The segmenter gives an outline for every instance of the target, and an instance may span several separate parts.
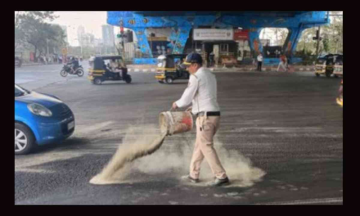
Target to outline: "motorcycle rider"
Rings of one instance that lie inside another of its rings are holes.
[[[75,72],[79,67],[79,62],[77,58],[73,57],[70,58],[70,63],[69,61],[68,66],[69,64],[72,71],[72,73],[76,73]]]

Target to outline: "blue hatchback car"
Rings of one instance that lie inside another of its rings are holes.
[[[41,94],[33,91],[29,91],[15,84],[15,154],[26,154],[32,151],[37,146],[61,141],[71,136],[75,129],[75,119],[73,114],[69,107],[56,97],[51,95]]]

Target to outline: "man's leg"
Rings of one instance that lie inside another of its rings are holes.
[[[200,145],[200,129],[201,125],[198,120],[200,119],[198,117],[196,120],[196,125],[197,131],[196,140],[192,157],[190,165],[190,177],[196,179],[198,179],[200,174],[200,170],[202,161],[203,161],[204,157],[203,153],[201,152]]]
[[[202,131],[200,131],[199,136],[200,134],[199,142],[200,148],[213,173],[215,177],[219,179],[223,179],[227,177],[226,173],[223,167],[222,166],[215,149],[214,150],[213,143],[213,138],[217,130],[218,130],[220,117],[216,116],[211,116],[206,118],[205,120],[205,116],[203,116],[198,118],[199,120],[199,124],[202,125]],[[202,121],[204,121],[204,124],[202,124]]]

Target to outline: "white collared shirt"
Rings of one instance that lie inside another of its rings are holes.
[[[263,56],[262,55],[258,55],[257,57],[257,61],[260,62],[264,61],[263,60]]]
[[[202,67],[193,75],[191,75],[188,83],[188,87],[185,90],[181,98],[176,103],[179,108],[188,107],[192,102],[192,113],[195,114],[202,112],[221,111],[217,102],[217,84],[215,75],[208,70]]]

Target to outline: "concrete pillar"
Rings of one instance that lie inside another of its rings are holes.
[[[258,53],[263,51],[263,48],[261,43],[260,40],[259,35],[260,37],[260,31],[263,29],[261,28],[250,28],[249,31],[249,44],[252,51],[254,51],[255,56],[257,56]]]
[[[142,55],[145,55],[151,58],[153,58],[153,57],[146,34],[146,28],[133,28],[134,33],[135,33],[138,40],[138,45],[140,48],[140,52],[141,50]]]
[[[175,42],[173,45],[172,54],[182,54],[184,51],[185,45],[189,37],[190,29],[191,31],[191,26],[189,25],[190,26],[173,27],[171,33],[170,38],[171,42]]]
[[[304,29],[300,27],[298,28],[287,28],[289,29],[289,33],[287,37],[286,41],[284,45],[284,50],[286,55],[294,54],[299,39],[300,39],[302,31],[304,30]]]

